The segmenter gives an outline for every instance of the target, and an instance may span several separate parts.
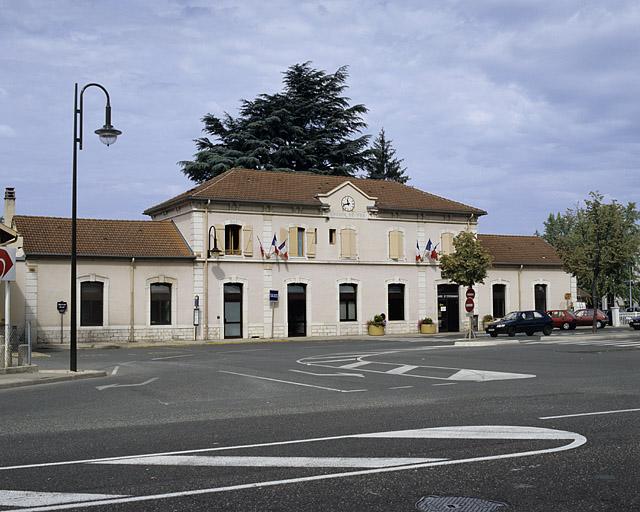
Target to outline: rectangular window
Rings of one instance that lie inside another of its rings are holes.
[[[547,307],[547,284],[536,284],[534,288],[535,309],[541,311],[546,311]]]
[[[493,318],[501,318],[505,316],[506,294],[506,285],[502,284],[494,284],[492,288],[493,294]]]
[[[300,256],[304,256],[305,254],[305,229],[301,227],[297,228],[297,245],[298,251],[297,255]]]
[[[331,245],[335,245],[336,243],[336,229],[329,229],[329,244]]]
[[[103,326],[104,283],[95,281],[93,282],[81,282],[80,291],[80,326]]]
[[[388,284],[388,310],[389,320],[405,320],[404,307],[405,284]]]
[[[167,283],[152,283],[150,287],[150,321],[151,325],[171,325],[171,284]]]
[[[230,255],[240,255],[241,253],[240,238],[241,226],[233,224],[225,225],[225,254]]]
[[[340,321],[357,321],[357,285],[353,284],[340,284],[339,290],[340,312]]]

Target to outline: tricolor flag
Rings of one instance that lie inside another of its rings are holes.
[[[260,239],[260,237],[257,237],[259,244],[260,251],[261,255],[264,259],[265,256],[265,252],[262,243]]]
[[[433,249],[430,254],[430,258],[433,260],[437,260],[438,258],[437,246],[440,244],[438,242],[433,248]]]
[[[271,250],[272,248],[277,256],[279,254],[278,250],[277,241],[276,235],[274,233],[270,250],[270,254],[271,254]]]
[[[286,241],[285,239],[277,248],[276,253],[280,255],[282,255],[283,259],[287,260],[288,258],[288,251],[286,248]]]
[[[426,245],[425,250],[423,254],[423,259],[428,258],[430,258],[432,247],[432,241],[429,239]]]
[[[422,257],[419,245],[419,243],[417,240],[416,247],[416,262],[418,262],[422,261]]]

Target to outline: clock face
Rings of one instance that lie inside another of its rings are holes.
[[[349,212],[354,210],[355,204],[355,200],[350,196],[344,196],[341,201],[342,209]]]

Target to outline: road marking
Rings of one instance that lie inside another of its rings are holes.
[[[338,368],[345,369],[354,369],[371,363],[369,362],[358,361],[358,362],[353,363],[345,365],[342,365]]]
[[[296,467],[319,468],[381,468],[447,460],[443,458],[416,458],[370,457],[366,458],[358,457],[279,457],[257,456],[161,456],[157,457],[146,457],[100,462],[93,464],[127,465],[191,466],[204,467]]]
[[[396,389],[407,389],[415,387],[413,386],[398,386],[394,387],[390,387],[389,389],[395,390]]]
[[[601,415],[622,413],[631,412],[639,412],[640,408],[636,408],[634,409],[627,409],[617,410],[603,411],[573,414],[552,416],[540,417],[538,418],[542,420],[564,418],[575,417],[597,415]]]
[[[447,383],[443,383],[433,384],[433,386],[446,386],[455,385],[458,383],[454,382],[449,382]]]
[[[39,512],[120,504],[210,494],[238,490],[270,487],[298,483],[393,472],[430,467],[478,462],[491,460],[506,459],[552,453],[574,449],[586,443],[586,437],[576,433],[536,427],[506,426],[485,426],[442,427],[378,433],[337,436],[321,440],[353,438],[393,438],[438,439],[493,439],[546,440],[570,440],[570,443],[558,447],[527,451],[450,460],[443,460],[398,466],[366,469],[339,473],[331,473],[279,480],[256,482],[220,487],[216,487],[142,496],[134,496],[81,503],[68,504],[22,509],[22,512]],[[311,442],[322,439],[321,438],[250,445],[244,447],[267,446]],[[239,447],[214,448],[214,450],[231,449]],[[125,457],[120,460],[125,460],[132,457]]]
[[[345,390],[314,385],[309,384],[283,380],[265,377],[234,372],[219,370],[220,373],[223,373],[235,375],[264,380],[282,383],[326,390],[330,391],[346,393],[352,392],[356,392],[367,391],[362,389],[354,390]]]
[[[120,365],[119,367],[118,365],[114,367],[111,373],[112,376],[115,376],[117,373],[120,367]]]
[[[536,375],[530,374],[511,373],[479,370],[462,369],[448,378],[449,380],[466,381],[486,382],[487,381],[501,380],[524,379],[537,377]]]
[[[300,370],[290,369],[291,372],[293,372],[311,375],[316,376],[349,376],[365,378],[363,374],[355,373],[342,373],[344,372],[326,374],[309,372]]]
[[[0,506],[31,507],[35,507],[76,502],[83,502],[126,497],[127,495],[92,494],[86,493],[39,492],[34,491],[12,490],[0,490]]]
[[[141,383],[131,384],[114,384],[99,386],[96,387],[97,390],[101,391],[105,389],[111,388],[134,387],[138,387],[147,385],[159,379],[159,377],[153,377],[155,378],[148,379],[148,380]]]
[[[181,354],[183,355],[178,355],[159,357],[153,358],[150,360],[154,361],[171,359],[187,357],[191,357],[195,355],[193,354]]]
[[[403,365],[396,368],[389,370],[384,373],[391,374],[395,374],[400,375],[410,371],[419,367],[420,366],[408,365]]]

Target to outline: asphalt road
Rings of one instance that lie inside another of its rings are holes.
[[[107,369],[109,378],[0,390],[0,510],[143,510],[402,511],[425,510],[431,496],[476,498],[505,504],[499,511],[573,511],[640,510],[640,446],[637,441],[640,412],[640,334],[633,332],[606,331],[596,338],[582,331],[545,338],[500,338],[495,346],[453,346],[454,340],[380,338],[346,342],[320,342],[84,350],[78,354],[81,369]],[[53,352],[37,363],[44,367],[64,367],[69,353]]]

